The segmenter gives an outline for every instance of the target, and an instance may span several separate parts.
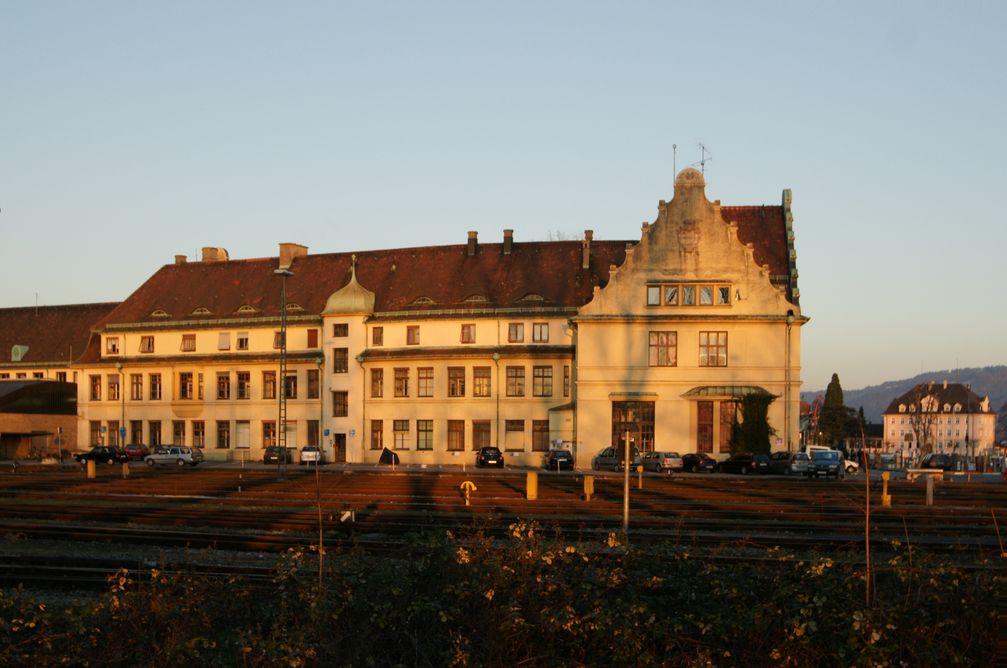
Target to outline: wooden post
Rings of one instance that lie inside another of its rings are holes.
[[[931,475],[926,475],[926,506],[933,506],[934,484],[934,477]]]

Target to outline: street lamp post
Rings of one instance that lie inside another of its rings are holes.
[[[122,361],[118,361],[115,365],[119,375],[119,390],[121,405],[121,411],[119,429],[119,447],[124,447],[126,443],[125,400],[124,374]]]
[[[285,386],[287,366],[287,301],[286,282],[288,277],[295,275],[288,269],[275,269],[273,274],[281,276],[280,325],[280,353],[279,376],[277,381],[278,401],[278,415],[276,441],[278,452],[277,471],[278,479],[283,480],[287,454],[286,443],[287,399]]]

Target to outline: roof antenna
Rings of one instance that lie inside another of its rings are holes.
[[[701,150],[701,160],[698,162],[701,167],[701,171],[705,176],[705,165],[707,161],[712,161],[712,156],[703,143],[699,141],[698,145]]]

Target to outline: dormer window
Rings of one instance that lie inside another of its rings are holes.
[[[467,303],[487,303],[488,299],[483,295],[473,294],[463,300]]]
[[[304,310],[304,308],[298,304],[294,303],[288,303],[286,307],[286,312],[300,312]]]
[[[431,305],[436,303],[431,297],[421,296],[416,298],[413,302],[414,305]]]
[[[542,302],[546,300],[542,295],[535,293],[529,293],[523,297],[518,301],[523,302]]]
[[[196,316],[205,315],[210,315],[211,311],[204,307],[198,307],[192,311],[192,315],[198,315]]]
[[[161,309],[155,309],[150,315],[150,317],[155,318],[165,318],[169,316],[169,315],[165,310]]]
[[[953,412],[957,413],[962,411],[962,406],[960,403],[956,403],[953,407]]]
[[[900,413],[902,413],[906,412],[906,405],[904,404],[900,404],[898,409]]]
[[[945,403],[943,407],[943,411],[946,413],[951,412],[951,406],[949,403]]]
[[[236,313],[240,315],[244,315],[257,313],[257,309],[250,305],[245,304],[241,306],[237,309]]]
[[[119,339],[116,335],[116,337],[106,337],[106,354],[119,354]]]

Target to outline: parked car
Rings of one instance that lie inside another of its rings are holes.
[[[594,459],[592,466],[594,470],[601,470],[605,469],[615,471],[623,471],[624,450],[624,446],[617,447],[610,446],[603,449]],[[632,458],[631,466],[637,466],[640,462],[640,457],[636,448],[634,447],[631,454]]]
[[[684,465],[681,456],[675,452],[654,451],[647,453],[642,457],[641,462],[645,470],[654,471],[660,473],[676,471],[682,471]]]
[[[487,446],[482,448],[478,451],[476,464],[480,467],[492,466],[497,467],[504,467],[504,457],[502,452],[497,447]]]
[[[174,445],[156,447],[153,452],[147,455],[144,459],[147,465],[152,467],[156,465],[175,465],[181,467],[188,465],[194,467],[204,460],[201,449]]]
[[[787,452],[783,451],[774,453],[770,456],[770,472],[785,475],[807,475],[810,464],[810,458],[805,452]]]
[[[816,450],[811,453],[811,463],[808,473],[809,477],[818,477],[822,476],[839,478],[845,475],[842,453],[836,450]]]
[[[282,448],[278,446],[267,446],[264,451],[262,463],[267,464],[276,464],[280,463],[281,451],[282,449],[283,463],[292,463],[293,459],[293,453],[291,448]]]
[[[770,459],[768,455],[764,454],[736,454],[731,456],[717,465],[717,471],[724,473],[735,473],[744,475],[751,472],[766,473],[770,472]]]
[[[324,454],[320,448],[316,445],[308,445],[301,448],[299,458],[300,464],[304,465],[310,463],[324,464]]]
[[[75,460],[79,463],[83,463],[87,461],[94,461],[97,463],[103,463],[112,464],[125,462],[129,459],[125,452],[119,448],[103,446],[94,446],[90,451],[75,455]]]
[[[129,460],[143,460],[150,452],[147,446],[143,444],[128,444],[123,448]]]
[[[929,469],[937,469],[945,471],[954,471],[954,463],[951,455],[942,453],[929,453],[923,457],[918,468]]]
[[[689,453],[682,456],[683,466],[683,470],[695,473],[704,471],[708,472],[712,472],[716,470],[717,464],[716,460],[705,453]]]
[[[553,450],[548,453],[545,467],[550,470],[554,470],[559,471],[565,469],[570,470],[574,470],[574,459],[571,453],[566,450]]]

